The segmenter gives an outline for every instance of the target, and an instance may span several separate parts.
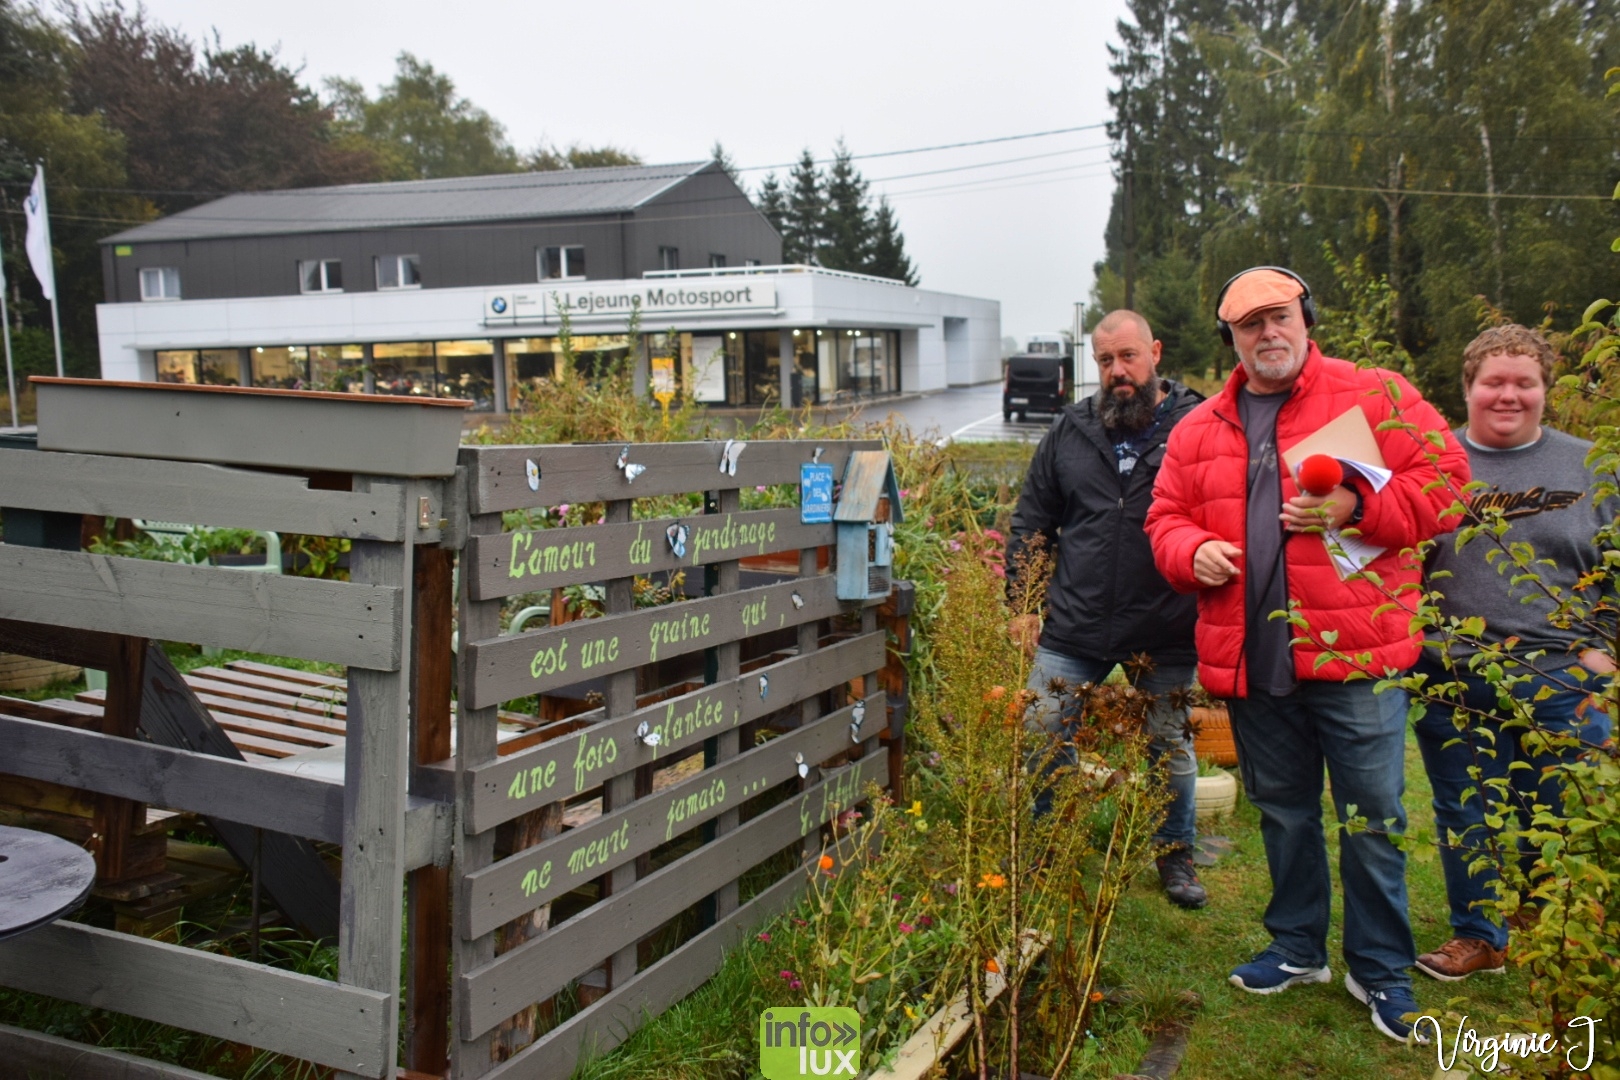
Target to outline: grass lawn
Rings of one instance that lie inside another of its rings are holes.
[[[1119,915],[1108,970],[1118,982],[1151,992],[1193,988],[1205,1003],[1189,1033],[1188,1053],[1176,1077],[1267,1080],[1284,1076],[1366,1080],[1371,1077],[1428,1079],[1436,1069],[1435,1048],[1404,1048],[1372,1028],[1367,1008],[1353,1000],[1343,988],[1342,903],[1336,872],[1333,927],[1328,946],[1334,981],[1269,996],[1250,995],[1227,984],[1229,970],[1266,946],[1269,938],[1260,922],[1271,890],[1256,810],[1241,799],[1235,815],[1201,825],[1201,830],[1229,837],[1236,849],[1199,873],[1212,896],[1208,908],[1186,912],[1166,902],[1153,875],[1141,878]],[[1504,976],[1477,975],[1461,983],[1441,983],[1414,971],[1414,991],[1421,1009],[1439,1016],[1453,998],[1463,999],[1455,1008],[1472,1016],[1481,1034],[1496,1029],[1486,1018],[1510,1012],[1527,994],[1526,978],[1510,964]],[[1437,857],[1413,853],[1408,860],[1408,882],[1413,928],[1419,954],[1435,948],[1450,937],[1444,888]],[[1431,795],[1416,744],[1408,731],[1406,806],[1410,830],[1432,829]],[[1337,837],[1329,833],[1330,861],[1337,866]]]

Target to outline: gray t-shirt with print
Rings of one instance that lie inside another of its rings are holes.
[[[1247,690],[1278,696],[1291,695],[1297,688],[1291,639],[1295,636],[1292,626],[1284,619],[1270,619],[1270,613],[1288,607],[1287,579],[1284,554],[1286,535],[1281,524],[1282,491],[1275,431],[1277,416],[1292,390],[1268,395],[1256,394],[1245,388],[1238,395],[1239,413],[1248,441],[1247,514],[1243,561],[1246,612],[1245,655],[1248,667]]]

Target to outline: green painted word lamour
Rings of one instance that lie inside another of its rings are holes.
[[[683,613],[651,623],[648,633],[650,648],[649,660],[655,662],[658,658],[658,649],[661,644],[673,644],[696,640],[710,634],[711,613],[706,612],[702,615]]]
[[[544,647],[536,651],[530,663],[531,677],[538,679],[569,670],[569,639],[565,636],[555,645]],[[619,657],[619,638],[614,636],[587,641],[581,646],[578,655],[579,666],[582,671],[604,664],[616,662]],[[706,626],[709,618],[706,614],[702,619]],[[677,638],[669,640],[684,640]]]
[[[513,532],[512,537],[508,576],[514,579],[545,574],[560,573],[596,566],[596,541],[576,541],[538,546],[534,542],[537,532]]]

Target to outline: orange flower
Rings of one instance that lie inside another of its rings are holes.
[[[996,701],[1001,699],[1006,693],[1006,687],[1001,685],[995,685],[985,695],[985,701]]]
[[[1090,1002],[1095,1003],[1101,1002],[1105,995],[1099,991],[1093,991],[1089,996]]]
[[[988,973],[999,974],[1001,970],[1000,966],[996,959],[992,957],[986,961],[985,968]]]
[[[985,888],[999,889],[1004,887],[1006,883],[1006,878],[1001,874],[988,872],[980,876],[982,880],[978,883],[978,887]]]
[[[824,854],[820,857],[818,864],[819,868],[823,871],[830,872],[834,867],[835,861],[830,855]]]

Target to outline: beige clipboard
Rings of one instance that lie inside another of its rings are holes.
[[[1283,460],[1292,473],[1305,458],[1315,454],[1323,454],[1337,459],[1368,464],[1381,469],[1387,468],[1373,430],[1359,406],[1353,406],[1282,453]]]

